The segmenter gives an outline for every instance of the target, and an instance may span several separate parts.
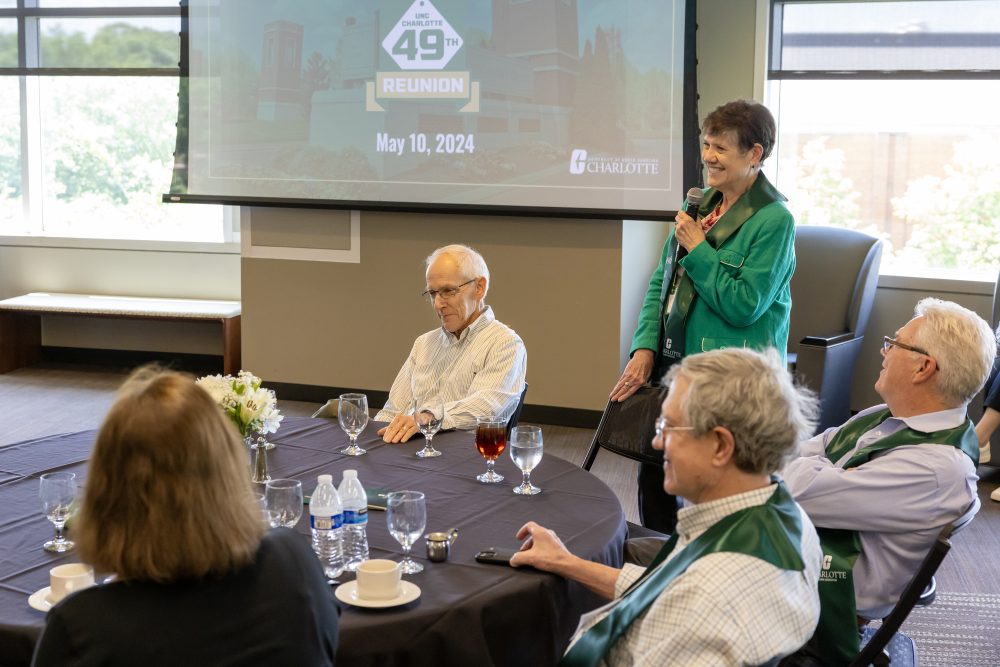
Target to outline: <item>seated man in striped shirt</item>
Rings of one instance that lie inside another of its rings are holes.
[[[524,385],[526,370],[526,352],[523,342],[513,330],[496,320],[492,309],[484,303],[489,287],[489,271],[482,255],[465,245],[450,245],[435,250],[426,260],[426,296],[441,321],[441,326],[418,337],[390,389],[388,401],[374,419],[390,423],[377,431],[387,443],[405,442],[418,432],[413,416],[415,394],[422,399],[438,393],[445,406],[441,429],[475,429],[477,417],[492,415],[507,418],[516,407]]]

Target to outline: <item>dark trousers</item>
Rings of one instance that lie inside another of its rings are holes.
[[[664,474],[662,466],[644,463],[640,463],[638,474],[638,506],[641,525],[669,535],[674,532],[677,521],[677,498],[664,490]]]

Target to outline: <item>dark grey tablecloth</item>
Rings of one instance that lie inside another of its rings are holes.
[[[488,546],[516,546],[515,531],[530,519],[554,529],[575,554],[619,567],[626,528],[621,508],[612,492],[597,478],[560,458],[545,456],[531,479],[545,491],[539,495],[521,498],[510,491],[521,476],[505,452],[496,464],[506,481],[488,486],[473,479],[486,468],[468,432],[441,433],[434,439],[443,456],[425,461],[413,455],[423,444],[421,437],[402,445],[385,445],[375,437],[376,424],[371,424],[358,442],[370,451],[361,458],[338,454],[347,439],[334,421],[288,418],[270,440],[278,445],[268,457],[272,476],[300,478],[308,494],[320,473],[332,473],[338,484],[344,468],[356,468],[365,488],[412,489],[427,494],[427,531],[459,528],[459,537],[446,564],[427,562],[422,540],[413,550],[425,567],[424,572],[405,577],[422,589],[418,601],[392,609],[370,610],[341,605],[339,665],[553,665],[564,650],[581,614],[601,601],[577,585],[543,572],[476,563],[474,553]],[[40,511],[37,475],[54,470],[69,470],[85,477],[85,465],[95,434],[90,431],[20,443],[0,449],[0,665],[26,665],[44,622],[44,615],[28,607],[27,596],[48,584],[48,570],[56,564],[77,559],[74,555],[56,556],[40,549],[53,530]],[[368,532],[372,557],[399,558],[400,548],[387,531],[383,512],[371,511]],[[307,507],[297,529],[306,540],[308,525]]]

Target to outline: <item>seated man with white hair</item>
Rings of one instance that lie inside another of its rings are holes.
[[[526,371],[526,350],[520,337],[510,328],[498,321],[485,301],[490,284],[489,270],[482,256],[470,247],[456,244],[438,248],[426,260],[426,298],[433,307],[442,326],[418,337],[391,387],[387,403],[374,419],[390,423],[377,431],[386,443],[406,442],[419,431],[413,416],[415,391],[420,399],[439,394],[445,409],[441,429],[475,429],[477,417],[492,416],[508,418],[517,405],[524,386]]]
[[[845,664],[858,653],[858,626],[887,615],[922,562],[940,530],[971,510],[977,498],[978,437],[967,415],[967,405],[984,384],[995,359],[997,340],[989,325],[975,313],[951,302],[926,297],[916,305],[915,317],[882,343],[883,364],[875,388],[886,403],[862,411],[842,426],[833,428],[801,444],[800,455],[782,471],[786,484],[818,529],[826,558],[820,588],[823,610],[817,635],[806,650],[830,665]]]
[[[772,476],[815,426],[816,400],[811,394],[794,386],[786,367],[773,349],[765,353],[731,347],[688,356],[672,366],[663,383],[670,386],[652,444],[663,451],[666,491],[691,503],[678,512],[677,529],[647,568],[628,563],[621,570],[573,556],[554,533],[530,521],[516,535],[525,542],[509,563],[514,567],[531,566],[577,581],[612,602],[582,617],[577,634],[560,664],[574,666],[761,665],[797,650],[813,633],[819,613],[817,585],[822,557],[815,529],[782,482]]]

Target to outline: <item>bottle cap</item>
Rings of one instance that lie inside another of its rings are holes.
[[[357,478],[357,470],[353,469],[344,469],[343,474],[344,478]]]
[[[322,474],[318,476],[318,483],[321,484],[327,483],[328,484],[332,484],[332,475],[328,474]]]

